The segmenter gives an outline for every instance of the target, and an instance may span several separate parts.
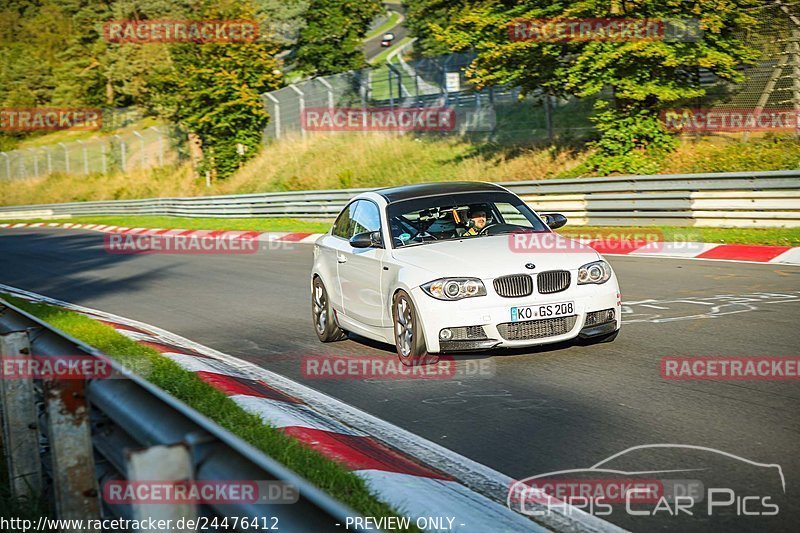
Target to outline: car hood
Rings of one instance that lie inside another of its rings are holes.
[[[392,250],[392,255],[398,262],[420,268],[443,277],[477,277],[489,279],[508,274],[526,272],[533,273],[557,269],[572,270],[600,258],[599,254],[593,249],[578,242],[554,233],[546,234],[520,234],[476,237],[464,239],[430,243]],[[535,269],[526,268],[526,263],[534,263]]]

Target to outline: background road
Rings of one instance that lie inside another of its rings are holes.
[[[711,447],[754,461],[781,465],[786,481],[786,496],[781,496],[780,483],[763,469],[731,459],[721,460],[676,449],[630,454],[614,464],[624,470],[685,468],[689,463],[699,469],[678,477],[702,480],[708,486],[735,487],[737,497],[755,494],[781,497],[778,517],[736,518],[735,505],[712,516],[633,518],[615,510],[608,519],[630,529],[702,530],[717,526],[736,531],[795,530],[800,516],[800,459],[797,454],[800,431],[800,381],[760,382],[664,381],[658,367],[663,355],[799,356],[800,268],[790,266],[625,257],[609,257],[621,282],[625,315],[622,333],[614,343],[594,346],[560,345],[539,349],[472,356],[495,364],[496,375],[455,380],[347,381],[307,380],[301,375],[300,358],[308,354],[381,354],[395,358],[393,348],[358,339],[325,345],[318,343],[310,321],[309,280],[312,246],[302,245],[245,256],[110,255],[104,252],[102,233],[39,229],[0,230],[0,282],[149,323],[293,378],[518,479],[560,469],[588,467],[631,446],[653,443],[677,443]]]
[[[392,33],[396,36],[392,44],[397,44],[409,34],[408,30],[405,26],[405,21],[396,25],[390,29],[371,39],[364,41],[364,53],[367,60],[368,61],[382,53],[387,48],[381,47],[381,41],[384,33]],[[405,14],[405,7],[399,4],[391,4],[388,8],[403,15]]]

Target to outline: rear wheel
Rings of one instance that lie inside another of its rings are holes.
[[[433,356],[428,354],[423,334],[414,305],[409,295],[401,290],[394,295],[392,308],[393,312],[394,334],[397,352],[401,362],[406,366],[411,366],[427,364]]]
[[[321,342],[330,342],[342,340],[346,337],[346,333],[337,325],[324,284],[319,277],[315,277],[313,281],[312,292],[312,316],[316,332],[318,337]]]

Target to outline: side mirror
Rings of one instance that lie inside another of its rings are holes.
[[[544,220],[548,227],[553,230],[563,227],[567,222],[567,218],[563,215],[559,213],[546,213],[540,215]]]
[[[372,232],[364,232],[356,234],[349,240],[350,244],[353,248],[368,248],[372,247],[377,248],[382,248],[382,245],[380,231],[376,231]]]

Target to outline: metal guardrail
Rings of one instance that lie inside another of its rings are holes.
[[[800,227],[800,170],[781,171],[632,176],[506,182],[501,184],[520,196],[536,210],[562,212],[575,224],[606,225],[655,225],[727,227]],[[288,217],[306,219],[333,219],[350,198],[367,189],[343,189],[218,196],[163,198],[0,207],[0,219],[64,218],[73,216],[106,215],[155,215],[189,217],[247,218],[254,217]]]
[[[108,505],[101,496],[101,489],[107,481],[130,480],[136,461],[162,476],[177,473],[176,458],[182,457],[187,466],[181,477],[155,477],[160,481],[192,479],[199,482],[240,480],[280,482],[294,489],[298,497],[296,503],[207,503],[188,509],[190,516],[229,518],[228,525],[238,516],[239,531],[252,531],[254,522],[274,524],[274,518],[281,530],[339,531],[346,518],[358,515],[272,459],[155,386],[128,371],[113,361],[108,362],[124,378],[120,379],[0,379],[0,395],[3,413],[4,452],[8,455],[12,494],[21,495],[48,493],[55,504],[55,513],[59,519],[92,519],[115,517],[140,520],[149,512],[185,517],[187,505]],[[0,299],[0,353],[4,358],[74,356],[105,357],[101,353]]]

